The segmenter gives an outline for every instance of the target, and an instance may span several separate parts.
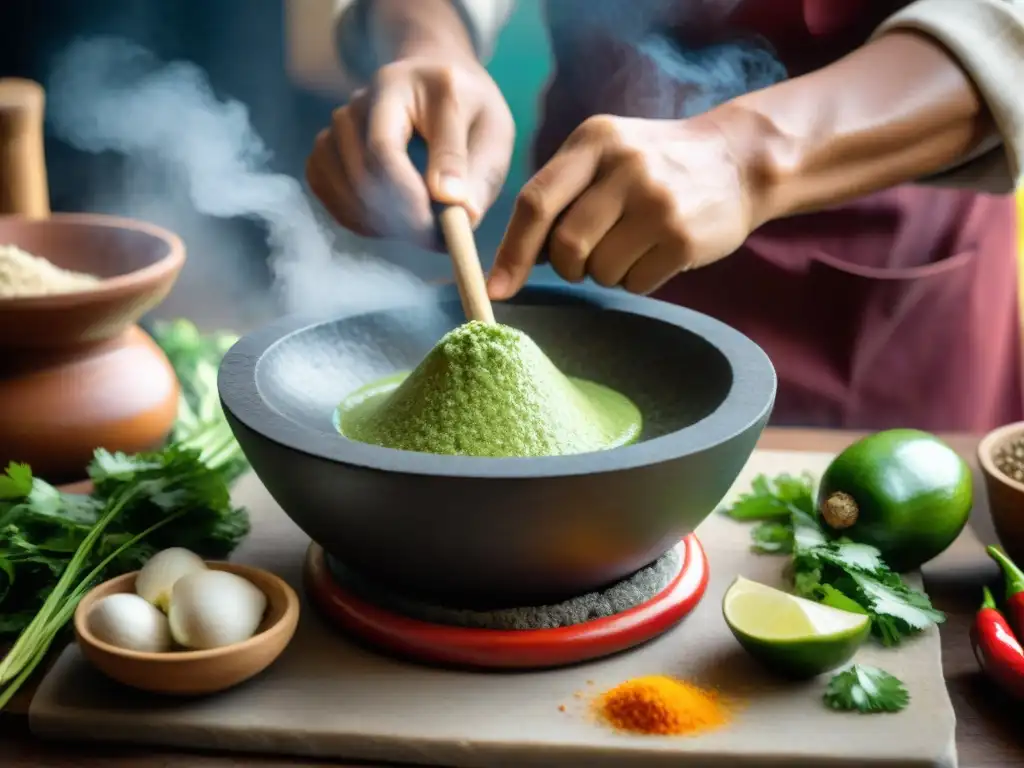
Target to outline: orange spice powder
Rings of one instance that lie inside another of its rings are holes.
[[[594,703],[600,718],[616,729],[640,734],[676,735],[693,734],[714,729],[729,722],[729,712],[716,693],[683,681],[664,676],[648,676],[626,681],[600,695]]]

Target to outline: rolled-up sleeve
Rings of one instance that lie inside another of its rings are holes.
[[[992,116],[998,132],[961,163],[920,181],[924,184],[971,188],[986,192],[1010,193],[1020,185],[1024,158],[1024,0],[917,0],[887,19],[876,32],[875,36],[902,29],[913,30],[931,37],[943,45],[956,59],[974,83]]]
[[[369,41],[366,22],[367,12],[374,0],[335,0],[335,37],[338,49],[340,62],[347,76],[355,82],[366,82],[381,64]],[[450,0],[460,13],[481,61],[487,61],[492,54],[498,37],[514,7],[516,0]]]

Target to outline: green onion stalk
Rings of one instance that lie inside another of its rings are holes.
[[[113,499],[109,509],[96,524],[75,553],[58,582],[38,612],[0,663],[0,712],[6,706],[47,655],[54,641],[73,616],[78,604],[102,573],[117,557],[155,531],[186,514],[187,509],[171,514],[125,542],[102,560],[84,576],[79,576],[86,566],[93,546],[106,528],[137,494],[138,489],[129,489]]]
[[[181,448],[198,451],[200,460],[208,467],[225,475],[225,481],[230,485],[248,466],[245,457],[221,411],[217,418],[203,422],[199,422],[190,430],[179,430],[177,443]]]

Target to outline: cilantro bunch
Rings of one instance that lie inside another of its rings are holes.
[[[204,334],[188,319],[155,322],[150,332],[169,360],[179,381],[180,388],[177,418],[170,437],[172,443],[185,444],[202,451],[204,460],[217,466],[230,482],[248,470],[248,465],[223,414],[217,383],[220,362],[227,351],[237,340],[237,335],[224,332]]]
[[[762,554],[788,554],[791,558],[791,573],[796,594],[837,608],[868,614],[872,619],[872,634],[885,646],[897,646],[904,638],[945,620],[944,614],[933,607],[927,595],[909,585],[882,560],[880,551],[871,546],[854,542],[844,537],[832,537],[818,524],[814,498],[815,480],[807,475],[800,476],[782,475],[772,479],[762,475],[755,479],[749,492],[742,496],[724,513],[737,520],[759,523],[752,530],[752,549]]]

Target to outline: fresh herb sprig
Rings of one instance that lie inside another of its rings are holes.
[[[893,713],[903,710],[909,704],[910,696],[903,683],[888,672],[874,667],[862,665],[854,665],[832,676],[823,695],[824,702],[829,708],[841,711],[852,711],[864,714],[885,713]]]
[[[841,537],[831,537],[817,522],[814,501],[815,480],[809,476],[782,475],[775,478],[760,476],[753,482],[750,492],[742,495],[725,513],[740,521],[761,521],[751,531],[753,551],[765,554],[790,554],[795,594],[839,608],[866,613],[872,618],[872,634],[885,646],[896,646],[906,637],[946,620],[944,614],[934,608],[926,594],[910,586],[886,565],[876,548]]]
[[[177,376],[180,386],[178,410],[170,441],[199,449],[205,461],[217,464],[229,483],[248,470],[248,465],[224,416],[217,386],[218,369],[223,356],[238,338],[235,334],[224,332],[204,334],[190,320],[180,319],[154,322],[151,335],[167,356]]]

